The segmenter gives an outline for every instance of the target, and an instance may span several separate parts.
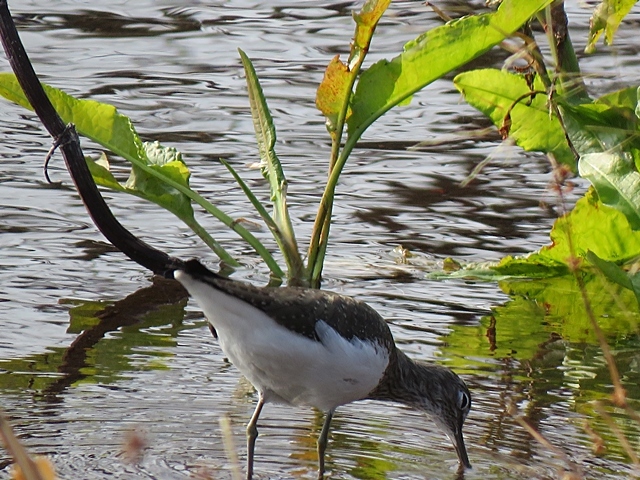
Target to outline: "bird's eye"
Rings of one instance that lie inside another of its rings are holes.
[[[470,407],[471,403],[471,399],[469,394],[463,390],[460,390],[458,394],[458,402],[459,408],[463,411],[467,411]]]

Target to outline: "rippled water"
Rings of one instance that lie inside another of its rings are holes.
[[[394,110],[371,128],[349,162],[338,192],[324,287],[366,299],[390,321],[398,343],[415,358],[451,363],[462,373],[474,393],[473,408],[464,432],[474,468],[464,478],[558,478],[564,464],[517,425],[507,411],[513,402],[553,444],[562,448],[591,478],[627,478],[630,464],[609,432],[607,454],[595,456],[585,419],[601,433],[608,430],[582,398],[603,398],[609,393],[609,381],[600,350],[591,343],[564,340],[541,329],[544,342],[514,334],[480,359],[465,350],[475,341],[490,344],[491,320],[516,303],[493,284],[425,280],[422,270],[397,263],[393,249],[399,245],[438,260],[450,255],[465,261],[492,260],[533,250],[546,243],[556,212],[545,158],[498,146],[497,134],[475,134],[489,123],[462,101],[449,80],[440,80],[415,97],[411,107]],[[238,452],[244,458],[244,425],[253,410],[256,395],[225,359],[199,311],[173,284],[152,285],[149,274],[105,243],[84,211],[59,160],[49,170],[58,185],[45,184],[40,167],[51,142],[32,115],[4,101],[0,108],[0,322],[0,401],[27,447],[52,458],[61,478],[189,478],[208,470],[214,479],[232,476],[218,421],[228,414]],[[180,2],[176,0],[110,1],[9,2],[27,49],[42,80],[78,96],[112,103],[132,119],[145,140],[159,140],[182,151],[192,171],[192,185],[232,216],[253,218],[251,209],[218,159],[226,158],[254,185],[262,184],[257,171],[247,169],[257,154],[238,50],[241,46],[254,61],[278,129],[278,151],[290,181],[290,204],[299,240],[309,236],[330,149],[323,119],[314,106],[315,89],[331,56],[347,52],[353,28],[350,14],[359,2]],[[403,407],[364,402],[338,409],[328,450],[328,466],[333,478],[455,478],[456,458],[448,442],[423,415]],[[256,463],[257,478],[313,478],[316,466],[315,439],[321,427],[321,416],[311,411],[268,405],[263,414]],[[176,256],[216,260],[185,227],[157,208],[139,200],[106,193],[122,223],[157,246]],[[588,84],[594,95],[638,81],[637,36],[638,11],[626,20],[613,47],[582,60]],[[440,22],[421,2],[395,2],[379,28],[368,60],[395,56],[405,42]],[[632,328],[624,338],[611,339],[632,401],[640,402],[640,340]],[[234,275],[263,284],[268,275],[258,258],[217,222],[203,216],[202,223],[247,266]],[[573,39],[579,51],[584,44],[591,5],[569,5]],[[131,432],[138,432],[148,446],[140,462],[128,462],[122,448]],[[490,153],[497,157],[465,190],[458,184]],[[639,429],[616,410],[613,414],[637,450]],[[0,478],[8,478],[7,457],[2,455]],[[97,147],[84,140],[85,153],[97,154]],[[424,140],[432,143],[420,149],[405,148]],[[500,54],[482,62],[500,64]],[[585,189],[579,181],[573,199]],[[115,158],[114,169],[126,168]]]

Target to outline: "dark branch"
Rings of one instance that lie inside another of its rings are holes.
[[[59,145],[62,155],[80,196],[96,226],[113,245],[134,261],[158,274],[172,278],[173,270],[182,266],[182,261],[172,257],[140,240],[132,234],[115,218],[98,190],[87,166],[77,133],[73,124],[65,125],[48,98],[39,81],[23,46],[8,8],[7,0],[0,0],[0,36],[9,62],[27,98],[44,126],[54,139],[55,144]]]

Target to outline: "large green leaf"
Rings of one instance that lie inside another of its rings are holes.
[[[616,153],[592,153],[580,157],[579,168],[580,175],[588,179],[595,187],[602,202],[609,206],[614,207],[625,215],[630,226],[635,230],[640,229],[640,173],[637,171],[631,155]]]
[[[591,19],[590,26],[589,39],[585,51],[588,53],[595,51],[595,45],[604,31],[605,35],[605,44],[610,46],[613,42],[613,37],[623,19],[635,4],[638,0],[603,0],[601,4],[595,9]]]
[[[592,103],[577,105],[561,105],[567,131],[575,147],[581,155],[579,162],[579,174],[590,180],[596,189],[602,202],[621,211],[626,217],[634,230],[640,229],[640,174],[637,169],[640,164],[640,123],[638,119],[638,88],[630,87],[604,96]]]
[[[75,124],[77,131],[115,153],[129,160],[146,161],[143,145],[134,128],[129,118],[117,112],[116,108],[110,105],[91,100],[79,100],[58,89],[42,84],[44,89],[54,107],[64,122]],[[0,73],[0,95],[28,109],[33,110],[22,90],[14,74]]]
[[[477,57],[499,43],[512,34],[530,18],[550,3],[550,0],[504,0],[496,12],[480,15],[461,18],[431,30],[405,45],[403,53],[391,60],[381,60],[363,73],[358,83],[352,105],[352,114],[348,120],[349,136],[359,138],[364,130],[375,120],[391,108],[401,103],[428,84]]]
[[[541,249],[538,255],[561,262],[565,262],[573,255],[583,259],[588,251],[592,251],[602,259],[621,264],[637,256],[640,252],[640,232],[633,231],[626,217],[616,209],[607,206],[602,203],[592,188],[576,204],[573,210],[556,221],[550,234],[552,244]],[[568,240],[569,233],[571,237],[571,245]]]
[[[557,219],[550,234],[552,243],[536,252],[523,257],[505,257],[499,263],[471,264],[451,273],[444,274],[440,273],[431,275],[435,277],[449,276],[465,278],[470,277],[488,280],[502,280],[510,278],[545,278],[565,275],[570,273],[570,269],[576,267],[590,267],[589,261],[576,264],[572,259],[576,256],[578,260],[587,259],[587,253],[591,251],[601,259],[619,265],[623,265],[640,255],[640,233],[632,229],[625,215],[616,209],[603,205],[594,189],[590,189],[576,204],[572,211]]]
[[[517,144],[525,150],[552,153],[559,162],[575,168],[575,158],[569,147],[559,120],[549,111],[547,94],[541,93],[527,97],[531,90],[524,76],[494,69],[482,69],[461,73],[454,78],[454,85],[464,96],[467,102],[489,117],[495,125],[515,140]],[[532,88],[544,92],[544,86],[537,77]],[[506,124],[510,124],[510,128],[504,128]]]
[[[129,118],[118,113],[114,106],[90,100],[79,100],[57,89],[43,84],[45,90],[54,107],[65,123],[74,123],[78,132],[132,163],[137,170],[135,175],[139,177],[142,172],[166,184],[166,188],[173,188],[187,199],[196,203],[237,233],[259,253],[274,275],[281,278],[284,274],[271,254],[247,229],[195,192],[184,182],[183,167],[179,167],[180,172],[176,172],[177,165],[167,168],[161,168],[148,158],[146,149],[136,132]],[[14,74],[0,74],[0,95],[20,105],[32,110]],[[187,218],[181,218],[207,243],[224,262],[230,265],[238,265],[237,261],[224,250],[196,223]],[[173,206],[172,211],[182,211],[181,206]],[[159,191],[155,191],[151,196],[156,197]],[[169,197],[177,198],[177,193]],[[170,199],[165,195],[165,201]],[[107,183],[112,182],[110,178]]]

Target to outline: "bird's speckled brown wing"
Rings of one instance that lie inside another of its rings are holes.
[[[246,283],[228,279],[212,272],[194,259],[185,264],[185,272],[217,289],[246,302],[264,312],[285,328],[316,341],[320,341],[316,329],[316,321],[324,321],[346,339],[350,340],[355,337],[380,343],[390,351],[394,349],[394,342],[388,326],[384,320],[375,310],[365,303],[350,297],[322,290],[293,287],[256,287]]]

